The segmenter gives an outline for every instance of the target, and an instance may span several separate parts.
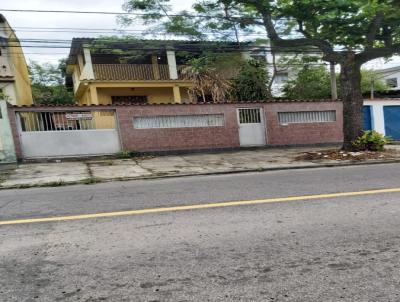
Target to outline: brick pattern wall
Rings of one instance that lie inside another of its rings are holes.
[[[300,145],[330,143],[337,143],[343,141],[342,126],[343,121],[342,112],[342,102],[282,102],[229,104],[175,105],[111,106],[87,106],[65,107],[59,106],[41,107],[10,107],[10,120],[16,145],[17,158],[22,158],[22,152],[17,129],[15,116],[17,111],[39,111],[72,110],[76,111],[106,109],[111,111],[116,109],[122,149],[138,151],[165,151],[239,148],[239,128],[237,118],[237,108],[262,108],[265,116],[266,126],[266,136],[267,146]],[[195,115],[198,114],[224,114],[225,120],[225,126],[219,127],[152,129],[134,129],[133,124],[134,117],[172,115]],[[280,125],[277,112],[315,111],[323,111],[326,110],[336,110],[336,122],[307,123]]]
[[[217,149],[226,148],[235,148],[239,147],[238,125],[236,121],[236,111],[234,106],[225,104],[219,105],[168,105],[117,107],[117,112],[120,128],[121,139],[123,148],[127,150],[144,151],[160,151],[183,150]],[[133,118],[141,116],[159,116],[190,115],[192,114],[224,114],[225,118],[225,123],[224,127],[177,128],[166,129],[133,129]]]
[[[266,116],[267,126],[267,145],[302,145],[328,143],[337,143],[343,141],[343,127],[342,102],[320,102],[316,103],[306,102],[298,103],[278,103],[264,104],[264,108]],[[314,111],[324,111],[327,110],[336,110],[336,122],[307,123],[280,125],[278,119],[278,112]]]

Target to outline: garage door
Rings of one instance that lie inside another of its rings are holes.
[[[372,130],[371,113],[371,106],[364,106],[363,109],[363,126],[364,130]]]
[[[385,129],[386,135],[390,137],[395,140],[400,140],[400,106],[384,106]]]
[[[43,112],[21,112],[17,113],[17,118],[19,122],[19,133],[22,150],[22,154],[24,158],[43,158],[84,156],[112,154],[117,153],[120,149],[119,135],[116,126],[115,112],[106,110],[100,111],[65,111]]]

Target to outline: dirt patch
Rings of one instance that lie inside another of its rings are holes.
[[[307,152],[302,153],[295,157],[295,161],[301,161],[324,160],[351,161],[377,160],[392,159],[400,159],[400,154],[398,151],[389,149],[381,152],[366,151],[354,152],[350,152],[344,151],[337,149],[332,149],[330,150],[326,150]]]

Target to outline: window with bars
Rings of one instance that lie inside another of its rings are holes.
[[[224,126],[224,114],[203,114],[201,115],[191,115],[161,116],[139,117],[135,117],[133,121],[133,125],[135,129],[146,129],[169,128],[185,128],[208,127],[220,127]]]
[[[239,109],[239,120],[240,124],[246,124],[257,123],[261,123],[261,113],[259,108],[242,108],[244,109]]]
[[[332,122],[336,122],[336,110],[330,110],[328,111],[312,111],[290,112],[279,112],[278,115],[279,123],[284,125],[294,123],[311,123]]]

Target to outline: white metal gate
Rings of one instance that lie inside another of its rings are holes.
[[[260,108],[239,108],[238,112],[239,132],[240,146],[262,146],[266,144],[266,140],[265,135],[266,131],[264,118],[263,114],[263,110]]]
[[[99,110],[97,111],[74,111],[18,112],[17,117],[23,158],[41,158],[101,155],[117,153],[120,149],[119,135],[117,130],[115,112],[108,110]]]

